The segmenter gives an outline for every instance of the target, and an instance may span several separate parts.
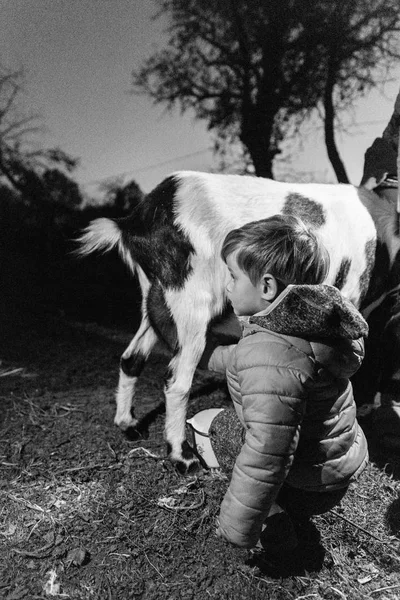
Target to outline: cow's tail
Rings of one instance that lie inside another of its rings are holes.
[[[105,253],[115,248],[117,248],[121,257],[133,273],[135,273],[135,263],[125,245],[122,238],[122,231],[118,224],[117,220],[106,218],[98,218],[91,222],[83,231],[81,236],[76,240],[79,246],[74,252],[74,256],[83,257],[95,252],[100,252]]]

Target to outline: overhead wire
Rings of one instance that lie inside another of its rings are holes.
[[[116,179],[124,177],[131,176],[164,166],[179,161],[201,155],[213,150],[212,146],[190,153],[179,156],[163,161],[158,162],[153,164],[118,173],[104,177],[79,183],[82,187],[100,184],[108,180]],[[375,120],[367,120],[356,124],[357,126],[368,125],[373,125],[382,123],[387,121],[379,119]]]
[[[148,171],[177,161],[186,159],[201,155],[212,150],[212,146],[207,148],[183,155],[179,156],[147,166],[141,167],[111,175],[101,178],[80,183],[81,186],[88,186],[92,185],[99,184],[106,181],[111,179],[115,179],[125,177],[129,175],[134,175]]]

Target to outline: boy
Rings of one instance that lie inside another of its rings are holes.
[[[225,373],[236,414],[229,410],[221,412],[213,421],[210,430],[211,443],[221,467],[232,472],[230,484],[220,508],[217,535],[238,546],[253,547],[259,543],[272,554],[296,545],[290,518],[297,521],[327,511],[340,502],[350,483],[364,468],[368,459],[367,443],[356,419],[356,408],[349,378],[360,366],[363,356],[363,337],[368,333],[367,324],[357,310],[332,286],[319,284],[326,276],[329,265],[328,254],[316,235],[294,216],[277,215],[264,220],[247,224],[229,233],[225,239],[221,253],[232,277],[226,289],[234,311],[243,321],[243,334],[237,345],[215,347],[210,357],[204,355],[201,363],[211,370]],[[273,542],[276,536],[284,538],[281,547]]]

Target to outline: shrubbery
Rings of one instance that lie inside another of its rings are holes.
[[[81,231],[92,219],[100,217],[121,217],[128,213],[132,203],[121,201],[122,192],[114,197],[119,200],[100,206],[89,206],[83,209],[76,205],[69,206],[67,202],[50,201],[44,198],[42,203],[16,192],[3,184],[0,188],[0,255],[2,266],[0,275],[1,289],[17,302],[28,303],[32,309],[45,310],[79,320],[94,321],[106,325],[126,326],[130,329],[136,328],[140,293],[135,280],[114,251],[104,256],[93,256],[83,259],[77,259],[71,254],[76,245],[75,240]]]

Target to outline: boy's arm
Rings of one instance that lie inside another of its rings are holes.
[[[245,441],[234,467],[230,484],[221,506],[219,520],[219,534],[229,541],[239,546],[253,547],[258,541],[262,525],[291,467],[298,442],[301,422],[302,422],[307,394],[304,384],[307,379],[298,369],[268,365],[268,361],[263,362],[257,354],[257,350],[253,349],[256,353],[254,358],[259,360],[258,365],[238,371],[240,388],[242,393],[243,414],[247,429]],[[251,357],[247,356],[246,363],[255,364]]]
[[[202,356],[197,366],[202,369],[206,369],[218,373],[225,374],[232,355],[236,348],[236,344],[228,345],[218,345],[216,338],[212,337],[207,338],[206,346]]]

